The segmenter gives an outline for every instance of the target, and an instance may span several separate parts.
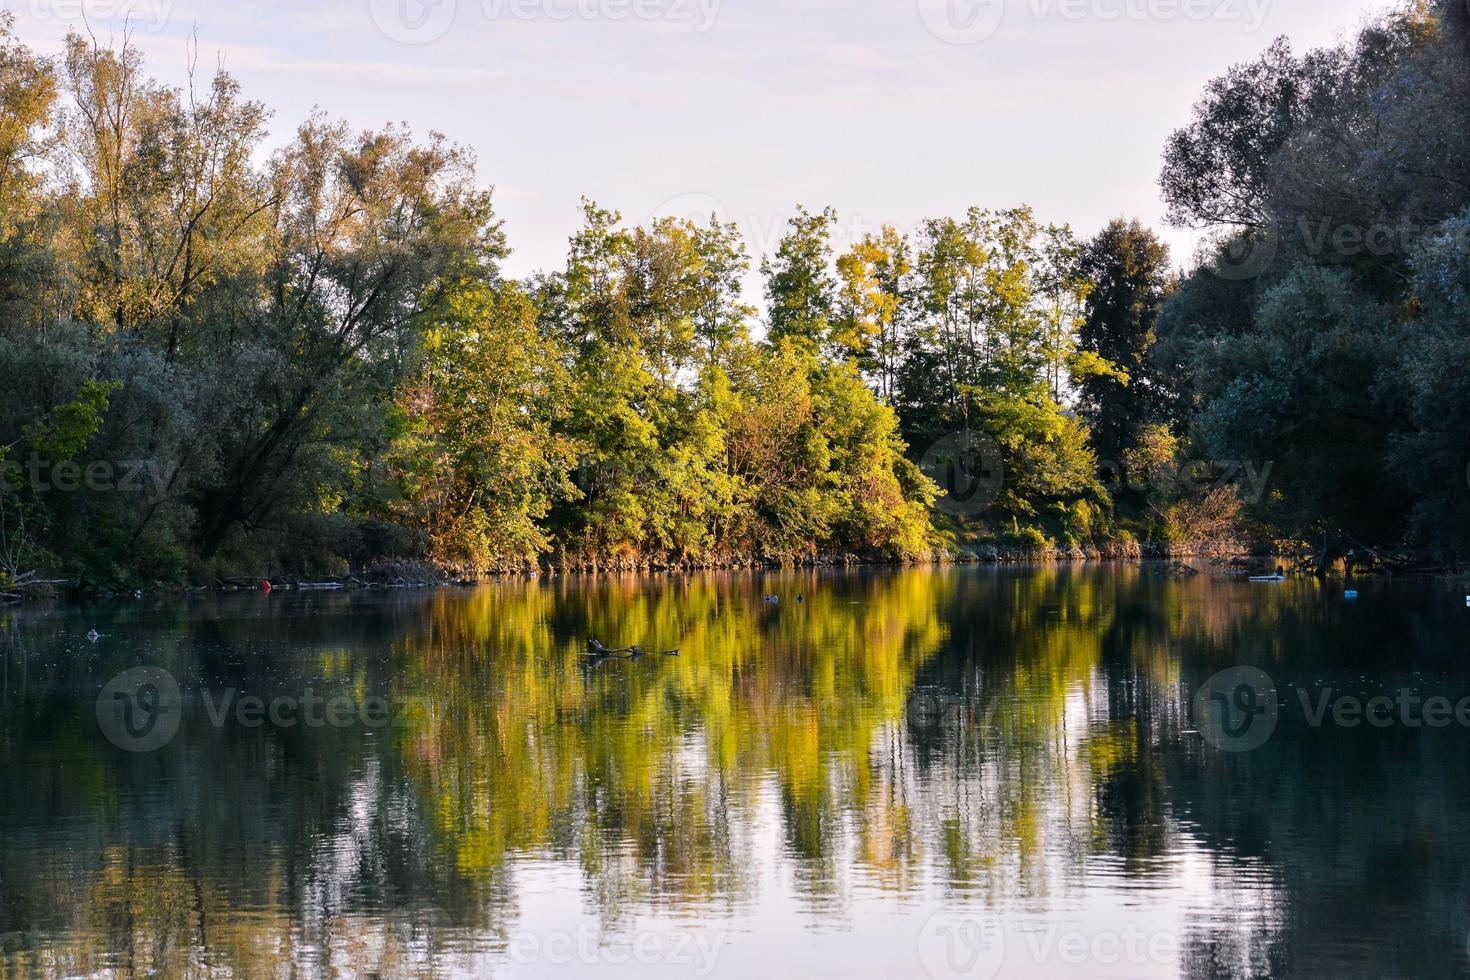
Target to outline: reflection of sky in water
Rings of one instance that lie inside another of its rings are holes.
[[[1135,568],[605,580],[399,596],[237,597],[220,601],[26,613],[6,623],[0,721],[0,976],[132,970],[215,974],[629,976],[943,976],[958,961],[974,976],[1241,977],[1289,973],[1445,975],[1466,969],[1460,936],[1470,901],[1463,730],[1339,732],[1286,721],[1266,747],[1236,756],[1209,749],[1190,728],[1189,695],[1209,675],[1240,662],[1264,667],[1288,691],[1322,677],[1366,691],[1409,678],[1430,690],[1470,690],[1457,659],[1468,625],[1434,586],[1370,590],[1350,609],[1310,584],[1260,590],[1208,576],[1178,581]],[[211,725],[196,708],[164,750],[130,756],[100,738],[90,700],[111,675],[143,662],[166,667],[188,688],[276,695],[314,691],[432,705],[401,726],[274,730]],[[586,637],[683,650],[679,658],[592,665],[580,656]],[[808,597],[773,609],[760,600],[768,592]],[[112,640],[93,646],[77,640],[93,625]]]

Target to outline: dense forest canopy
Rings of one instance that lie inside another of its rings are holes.
[[[1261,516],[1284,534],[1324,539],[1328,553],[1373,546],[1432,545],[1463,557],[1470,546],[1470,400],[1470,304],[1470,7],[1457,3],[1413,4],[1373,22],[1339,47],[1298,56],[1280,40],[1258,62],[1236,68],[1209,86],[1190,124],[1169,141],[1161,184],[1174,220],[1219,231],[1218,249],[1181,283],[1158,324],[1161,369],[1191,394],[1185,424],[1212,454],[1279,461]]]
[[[1154,232],[1121,218],[1087,241],[1019,206],[930,219],[907,235],[886,227],[841,250],[833,245],[835,211],[799,208],[761,268],[762,309],[740,293],[752,260],[733,225],[666,218],[637,225],[589,200],[562,268],[514,282],[500,268],[510,246],[471,153],[435,133],[423,139],[398,126],[360,133],[322,114],[274,141],[270,113],[224,73],[173,90],[150,79],[136,51],[72,36],[57,58],[37,56],[5,24],[0,52],[0,581],[36,567],[101,587],[230,573],[337,573],[391,560],[425,560],[454,571],[806,561],[833,554],[908,561],[989,543],[1024,552],[1180,545],[1218,538],[1321,541],[1329,555],[1372,546],[1470,552],[1470,31],[1463,2],[1405,5],[1333,48],[1297,55],[1284,40],[1213,82],[1165,149],[1161,187],[1173,222],[1210,230],[1213,244],[1183,276]],[[985,493],[960,492],[980,468],[994,478]]]

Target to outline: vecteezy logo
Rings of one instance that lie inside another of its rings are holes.
[[[930,447],[920,461],[920,470],[939,486],[943,494],[935,503],[939,509],[953,516],[969,516],[981,513],[993,504],[1004,485],[1004,466],[1000,448],[993,440],[979,433],[961,432],[943,438]]]
[[[182,698],[177,682],[168,671],[154,667],[139,667],[117,674],[103,688],[97,699],[96,712],[100,730],[112,743],[125,750],[138,753],[158,750],[174,738],[180,726]]]
[[[980,43],[994,35],[1000,27],[1005,13],[1005,0],[916,0],[918,13],[927,30],[936,38],[950,44],[963,45]]]
[[[1280,235],[1274,228],[1249,230],[1231,237],[1220,250],[1208,267],[1215,276],[1226,281],[1244,281],[1256,278],[1266,271],[1275,259],[1280,245]]]
[[[456,0],[367,0],[372,19],[381,32],[393,41],[408,45],[421,45],[430,43],[443,37],[453,25],[456,9]]]
[[[689,221],[700,227],[708,225],[712,219],[723,225],[731,222],[728,210],[720,200],[710,195],[696,192],[690,192],[668,199],[651,212],[654,219],[672,218]]]
[[[918,957],[925,972],[935,980],[962,978],[969,980],[990,980],[998,975],[1002,967],[1005,954],[1005,934],[999,922],[972,914],[941,912],[930,917],[922,927],[918,940]]]
[[[1193,721],[1205,740],[1223,751],[1236,752],[1249,751],[1262,745],[1271,737],[1277,724],[1279,713],[1277,690],[1270,676],[1260,669],[1252,667],[1235,667],[1215,675],[1205,682],[1196,693],[1193,702]]]
[[[909,699],[906,706],[906,716],[910,730],[917,732],[928,732],[941,728],[952,707],[951,699],[943,693],[930,691],[916,691]]]

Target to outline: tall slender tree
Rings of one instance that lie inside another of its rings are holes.
[[[1148,423],[1161,421],[1163,396],[1150,359],[1157,322],[1170,287],[1169,251],[1153,232],[1136,222],[1114,220],[1084,246],[1077,269],[1091,284],[1078,337],[1078,351],[1083,355],[1076,378],[1080,408],[1090,427],[1093,447],[1107,460],[1121,461],[1125,452],[1135,446],[1140,432]]]

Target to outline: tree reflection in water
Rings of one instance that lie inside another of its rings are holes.
[[[1261,750],[1229,757],[1190,735],[1189,693],[1216,670],[1242,662],[1265,666],[1280,682],[1383,672],[1458,682],[1445,661],[1467,637],[1428,597],[1385,593],[1370,623],[1308,586],[1253,591],[1209,577],[1177,582],[1145,566],[559,580],[410,595],[261,596],[18,614],[6,622],[0,718],[0,976],[100,972],[237,975],[470,973],[499,967],[532,899],[562,893],[568,922],[590,918],[608,936],[651,921],[734,926],[749,937],[723,966],[739,973],[766,936],[818,929],[827,958],[878,974],[904,965],[924,909],[974,909],[1022,923],[1147,923],[1177,939],[1177,956],[1121,975],[1253,976],[1275,971],[1451,972],[1464,966],[1456,910],[1466,907],[1463,732],[1325,732],[1289,725]],[[100,735],[92,701],[109,676],[142,662],[166,667],[192,692],[386,699],[396,719],[389,727],[215,724],[196,702],[165,749],[132,756]],[[588,638],[682,655],[595,663],[583,655]],[[881,942],[901,950],[891,960],[843,958]]]

